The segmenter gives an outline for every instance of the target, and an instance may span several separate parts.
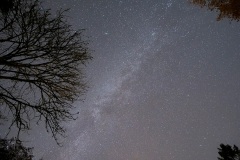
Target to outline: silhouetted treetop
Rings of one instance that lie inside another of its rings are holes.
[[[0,137],[0,159],[3,160],[32,160],[33,157],[32,152],[32,148],[28,148],[23,146],[21,141],[17,140],[13,138],[11,139],[1,139]]]
[[[215,10],[219,12],[219,14],[217,18],[218,21],[223,19],[224,18],[230,18],[228,19],[239,21],[240,19],[240,0],[190,0],[191,3],[196,4],[202,7],[208,7],[211,11]]]
[[[227,144],[228,145],[220,144],[220,148],[218,148],[220,157],[218,157],[218,160],[240,160],[240,151],[237,146],[234,145],[233,147]]]

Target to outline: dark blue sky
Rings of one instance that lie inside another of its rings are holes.
[[[77,102],[75,104],[80,112],[78,120],[66,124],[68,137],[63,140],[63,147],[58,147],[52,138],[39,129],[30,132],[30,136],[25,136],[25,140],[33,141],[28,145],[35,147],[34,154],[47,160],[191,160],[212,160],[217,159],[217,148],[221,142],[240,146],[240,125],[239,121],[240,105],[240,23],[225,20],[218,22],[216,20],[217,14],[190,4],[186,1],[171,0],[64,0],[44,2],[44,5],[55,10],[62,8],[70,8],[68,20],[75,29],[87,28],[86,34],[92,42],[90,46],[93,51],[94,60],[88,65],[86,70],[88,82],[90,87],[85,103]]]

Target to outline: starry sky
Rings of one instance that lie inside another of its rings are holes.
[[[71,8],[67,14],[69,22],[74,29],[86,29],[85,34],[91,42],[89,47],[94,50],[92,54],[94,58],[86,67],[87,81],[90,87],[88,93],[84,96],[85,102],[78,102],[74,103],[80,113],[77,120],[64,124],[68,130],[66,139],[62,139],[63,147],[57,146],[51,135],[46,133],[43,129],[37,127],[24,136],[25,141],[30,141],[26,144],[33,147],[36,159],[42,157],[46,160],[194,160],[212,160],[217,159],[217,148],[220,143],[235,144],[240,146],[240,125],[239,121],[240,105],[240,22],[225,20],[216,22],[217,13],[192,5],[186,0],[182,1],[178,0],[64,0],[52,1],[48,0],[42,4],[47,8],[51,8],[53,12],[62,8]]]

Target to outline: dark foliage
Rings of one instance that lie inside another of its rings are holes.
[[[3,160],[32,160],[33,156],[32,153],[32,148],[28,148],[23,146],[21,141],[14,139],[1,139],[0,137],[0,159]]]
[[[87,41],[83,40],[83,30],[72,30],[71,27],[64,18],[65,11],[60,11],[54,16],[51,15],[50,10],[44,10],[38,0],[14,0],[13,6],[6,16],[0,13],[0,108],[1,114],[6,114],[8,118],[12,120],[11,126],[16,126],[20,131],[29,130],[31,122],[45,122],[46,129],[52,133],[56,141],[59,134],[64,136],[65,130],[60,123],[66,121],[75,119],[75,113],[71,113],[74,107],[72,103],[84,94],[87,88],[84,78],[85,78],[82,69],[91,57]]]
[[[218,148],[219,152],[218,152],[220,156],[218,159],[219,160],[240,160],[240,151],[237,146],[234,145],[233,147],[229,145],[220,144],[220,148]]]
[[[218,11],[219,13],[218,17],[217,18],[218,21],[223,19],[224,18],[230,18],[228,19],[239,21],[240,19],[240,1],[238,0],[189,0],[194,4],[196,4],[201,6],[202,7],[207,7],[212,11]]]
[[[13,7],[13,0],[1,0],[0,3],[0,11],[4,14],[6,15]]]

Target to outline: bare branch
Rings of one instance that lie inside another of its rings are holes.
[[[29,130],[32,119],[37,119],[37,122],[44,121],[47,131],[51,132],[56,141],[59,134],[64,136],[65,130],[61,125],[61,122],[75,119],[75,113],[71,112],[75,106],[71,104],[87,91],[87,86],[84,80],[85,76],[79,66],[86,64],[92,58],[88,46],[88,42],[84,40],[83,30],[73,31],[64,18],[65,11],[59,11],[56,17],[52,17],[49,10],[42,10],[38,0],[14,0],[14,4],[7,15],[0,15],[0,103],[2,107],[7,107],[12,115],[12,125],[16,125],[20,131]]]

